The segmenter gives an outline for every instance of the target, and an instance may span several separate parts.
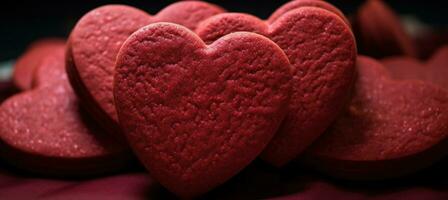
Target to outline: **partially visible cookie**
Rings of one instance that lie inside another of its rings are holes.
[[[202,21],[212,16],[226,12],[223,8],[213,4],[201,1],[194,1],[189,0],[185,1],[181,1],[171,4],[163,9],[155,15],[153,17],[151,21],[152,23],[161,22],[169,22],[178,24],[186,27],[192,30],[195,30],[198,24]]]
[[[117,118],[113,100],[112,89],[115,60],[117,54],[123,42],[135,31],[141,27],[150,23],[151,16],[145,12],[129,6],[119,5],[108,5],[97,8],[91,11],[82,17],[71,32],[67,48],[67,61],[66,70],[73,88],[80,98],[86,108],[94,117],[98,121],[105,127],[111,131],[118,130]]]
[[[355,75],[355,65],[357,53],[355,39],[350,28],[342,18],[334,13],[322,8],[307,6],[303,6],[284,13],[274,21],[266,22],[254,16],[241,13],[225,13],[214,16],[202,22],[195,32],[205,41],[209,43],[226,34],[239,31],[248,31],[264,35],[276,43],[286,54],[294,70],[292,98],[289,104],[289,110],[287,115],[275,137],[264,151],[260,157],[275,166],[282,166],[297,157],[316,139],[320,136],[339,114],[349,101]]]
[[[397,55],[404,55],[414,57],[418,56],[416,45],[409,34],[405,30],[400,20],[393,10],[386,5],[382,0],[367,0],[359,9],[354,21],[353,28],[358,41],[361,53],[378,58],[379,58]]]
[[[436,85],[418,80],[398,80],[392,79],[384,66],[371,58],[359,57],[357,66],[358,76],[355,93],[350,106],[346,111],[323,136],[307,150],[305,161],[313,167],[332,176],[349,179],[382,179],[400,176],[415,172],[432,164],[447,155],[448,121],[448,91]]]
[[[294,0],[285,4],[280,7],[273,13],[271,15],[267,20],[267,22],[271,23],[275,21],[284,14],[292,10],[302,7],[315,7],[325,9],[336,14],[337,15],[348,25],[350,25],[350,22],[340,10],[331,4],[325,1],[321,0]]]
[[[387,58],[382,60],[382,62],[387,68],[390,72],[392,77],[398,79],[410,79],[421,80],[433,83],[438,85],[448,90],[448,45],[439,49],[429,60],[424,62],[414,58],[410,57],[399,57],[401,56]]]
[[[0,105],[0,120],[2,124],[0,128],[0,156],[8,162],[20,168],[39,173],[63,176],[88,175],[109,172],[125,166],[130,157],[129,153],[125,145],[118,142],[95,126],[91,119],[86,116],[80,108],[78,100],[67,79],[64,66],[64,57],[65,47],[61,46],[51,50],[41,61],[36,69],[33,80],[35,84],[33,88],[11,97]]]
[[[13,81],[16,87],[21,90],[27,90],[32,88],[32,82],[33,76],[35,69],[40,63],[42,59],[56,48],[60,47],[65,45],[65,41],[63,39],[53,38],[49,38],[45,39],[41,39],[31,44],[23,55],[18,58],[14,66],[13,73]]]

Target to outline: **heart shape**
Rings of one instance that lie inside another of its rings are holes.
[[[192,1],[185,1],[172,4],[161,11],[156,16],[151,16],[143,11],[129,6],[119,5],[109,5],[100,7],[89,12],[80,19],[72,31],[70,36],[67,57],[67,71],[72,85],[88,111],[110,132],[115,132],[119,130],[116,112],[113,99],[113,80],[114,68],[116,56],[122,44],[133,32],[142,27],[151,23],[160,21],[173,22],[193,28],[200,21],[212,15],[223,12],[222,9],[214,5],[202,2]]]
[[[121,49],[117,59],[114,92],[116,105],[121,126],[137,156],[148,169],[153,177],[170,190],[181,197],[193,197],[203,193],[226,181],[256,158],[273,136],[285,114],[290,91],[291,69],[286,56],[277,45],[265,37],[252,33],[236,33],[225,36],[208,46],[192,32],[182,26],[166,23],[158,23],[144,27],[130,36]]]
[[[71,88],[66,75],[64,65],[64,58],[65,46],[59,46],[47,51],[48,55],[42,58],[34,74],[34,88],[11,97],[0,106],[0,119],[2,123],[0,127],[0,156],[13,165],[35,172],[61,176],[86,175],[108,172],[124,166],[129,157],[126,146],[115,141],[87,122],[91,119],[86,119],[79,110],[77,98]]]
[[[396,55],[405,55],[415,57],[419,56],[418,55],[417,49],[409,34],[407,34],[396,13],[381,0],[368,0],[361,6],[357,12],[353,26],[355,34],[357,37],[360,49],[362,53],[379,58]]]
[[[394,177],[411,173],[428,166],[447,155],[448,121],[448,92],[443,89],[432,84],[416,80],[392,80],[386,70],[378,61],[365,57],[360,57],[357,64],[358,72],[358,79],[355,94],[350,106],[344,115],[339,118],[328,132],[322,136],[306,152],[307,157],[306,161],[314,167],[333,176],[352,179],[380,179]]]
[[[253,16],[239,13],[227,13],[216,15],[202,22],[196,30],[197,34],[205,41],[210,42],[223,35],[237,31],[249,31],[265,35],[281,47],[288,57],[294,71],[294,80],[292,98],[289,105],[289,112],[279,131],[260,157],[276,166],[284,165],[304,151],[311,143],[321,135],[348,102],[354,78],[355,62],[357,53],[355,40],[349,26],[337,15],[327,10],[315,7],[302,7],[285,13],[274,21],[267,23]]]
[[[393,57],[387,58],[382,60],[382,62],[387,68],[390,72],[392,77],[396,79],[415,79],[433,83],[438,85],[448,90],[448,80],[446,76],[448,75],[448,46],[439,49],[430,59],[425,62],[423,62],[412,57]]]
[[[24,54],[18,58],[14,66],[13,77],[12,77],[14,84],[18,89],[23,90],[27,90],[32,88],[32,82],[35,69],[40,63],[42,59],[46,57],[53,49],[61,46],[65,46],[65,41],[61,39],[53,38],[45,38],[47,39],[42,39],[33,43],[29,46]]]

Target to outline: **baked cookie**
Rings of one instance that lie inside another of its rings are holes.
[[[391,8],[389,8],[382,0],[367,0],[359,9],[354,21],[353,28],[357,37],[358,43],[360,48],[360,52],[367,55],[379,58],[397,55],[404,55],[413,57],[417,57],[418,51],[417,53],[416,45],[409,34],[405,30],[398,17]]]
[[[406,80],[396,80],[391,78],[386,68],[377,61],[362,56],[357,60],[358,78],[356,85],[356,90],[350,106],[346,111],[325,134],[318,139],[307,151],[305,161],[315,168],[333,176],[349,179],[382,179],[395,177],[411,173],[428,166],[440,159],[448,153],[447,145],[448,127],[448,91],[434,84],[412,79]]]
[[[228,34],[208,46],[196,35],[185,27],[169,23],[157,23],[145,27],[132,34],[126,41],[118,54],[114,84],[114,93],[119,121],[130,144],[139,159],[148,169],[152,176],[168,189],[183,198],[191,198],[206,192],[224,182],[240,171],[259,155],[274,135],[286,113],[291,88],[290,83],[292,79],[291,68],[286,56],[276,44],[261,35],[247,32]]]
[[[38,173],[65,176],[89,175],[108,172],[125,166],[130,157],[128,150],[124,144],[119,143],[96,127],[80,108],[77,97],[72,90],[66,75],[64,65],[64,57],[65,47],[55,48],[44,57],[36,69],[33,81],[35,86],[33,88],[8,98],[0,107],[0,120],[3,124],[0,128],[0,156],[10,163],[24,169]]]
[[[305,6],[297,8],[285,13],[272,22],[265,22],[251,15],[239,13],[227,13],[216,15],[202,22],[196,30],[197,34],[205,41],[209,43],[223,35],[237,31],[249,31],[264,35],[280,46],[286,54],[294,70],[292,97],[289,106],[288,114],[278,132],[261,156],[266,161],[276,166],[283,166],[304,151],[315,139],[319,137],[336,117],[348,102],[353,83],[355,73],[355,62],[357,53],[355,39],[349,26],[337,15],[325,9]]]
[[[192,28],[195,28],[195,24],[212,15],[223,12],[222,9],[214,5],[203,2],[195,1],[183,1],[171,5],[162,10],[156,16],[151,16],[143,11],[129,6],[119,5],[109,5],[100,7],[89,12],[80,19],[72,31],[70,36],[67,54],[67,71],[71,82],[78,95],[87,109],[94,117],[100,123],[110,132],[116,132],[120,130],[118,126],[117,118],[112,91],[114,68],[116,56],[122,44],[133,32],[142,27],[151,23],[161,21],[172,22]]]
[[[15,86],[20,90],[27,90],[32,88],[32,81],[34,73],[36,67],[40,65],[41,60],[44,58],[55,49],[65,45],[65,41],[63,39],[55,38],[48,38],[46,39],[42,39],[35,42],[31,44],[23,55],[18,58],[14,66],[13,72],[13,76],[12,78]]]

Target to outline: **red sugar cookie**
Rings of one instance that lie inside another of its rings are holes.
[[[387,67],[391,74],[393,78],[400,79],[414,79],[421,80],[433,83],[438,85],[448,90],[448,46],[441,48],[426,62],[422,62],[414,58],[410,57],[393,57],[382,60],[382,63]]]
[[[391,79],[386,69],[379,63],[372,59],[364,57],[359,57],[357,65],[358,77],[355,93],[350,106],[344,115],[339,118],[332,127],[307,150],[305,160],[315,168],[337,177],[352,179],[381,179],[394,177],[414,172],[435,162],[447,154],[448,118],[448,92],[444,89],[433,84],[415,80],[395,80]]]
[[[268,39],[258,34],[243,32],[226,35],[208,46],[192,32],[181,26],[168,23],[157,23],[143,28],[136,32],[126,41],[118,54],[114,86],[114,93],[118,116],[124,132],[138,157],[156,179],[171,191],[182,197],[193,197],[206,192],[229,179],[256,158],[272,138],[286,113],[289,97],[292,74],[287,57],[277,45]]]
[[[226,13],[214,16],[201,23],[196,31],[204,41],[211,42],[223,35],[237,31],[249,31],[265,35],[280,46],[288,57],[294,71],[293,84],[293,91],[289,107],[289,112],[277,134],[265,150],[261,157],[275,166],[281,166],[295,158],[309,146],[330,124],[348,102],[354,78],[355,62],[357,53],[355,40],[350,28],[342,19],[335,14],[324,9],[312,7],[303,7],[289,11],[270,24],[250,15],[238,13]]]
[[[397,15],[381,0],[367,0],[358,11],[353,27],[358,40],[361,53],[380,58],[383,57],[397,55],[405,55],[415,57],[417,56],[417,51],[414,42],[404,29]]]
[[[61,46],[54,49],[45,56],[37,67],[34,76],[34,88],[11,97],[0,106],[0,120],[2,124],[0,128],[0,156],[12,164],[28,170],[41,173],[67,176],[72,175],[83,175],[108,172],[123,166],[128,157],[125,145],[119,144],[90,124],[88,119],[82,113],[79,108],[77,98],[71,88],[66,76],[64,65],[64,55],[65,47]]]
[[[151,23],[161,21],[173,22],[193,28],[200,21],[210,16],[224,11],[218,7],[204,2],[188,1],[173,4],[160,11],[156,16],[151,16],[143,11],[128,6],[120,5],[110,5],[101,7],[93,10],[82,17],[72,31],[70,36],[69,47],[67,55],[67,70],[70,80],[75,90],[85,106],[103,126],[111,131],[118,131],[117,119],[112,92],[112,87],[115,59],[118,52],[122,44],[128,36],[139,28]]]
[[[15,64],[13,74],[13,81],[16,87],[21,90],[27,90],[32,88],[32,80],[35,69],[40,63],[41,61],[48,53],[53,51],[54,49],[65,45],[65,41],[63,39],[51,38],[42,39],[35,42],[30,45],[26,51],[22,56],[18,58]]]

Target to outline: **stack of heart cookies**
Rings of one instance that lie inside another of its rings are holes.
[[[41,174],[63,176],[81,176],[102,174],[123,169],[136,157],[147,169],[151,176],[170,191],[183,198],[197,197],[224,183],[259,157],[267,164],[280,168],[295,160],[313,169],[338,178],[363,180],[384,179],[410,174],[431,165],[448,154],[448,84],[445,74],[448,63],[448,51],[444,48],[427,63],[416,59],[416,50],[401,28],[392,11],[381,1],[369,0],[360,10],[352,25],[342,12],[328,2],[317,0],[294,0],[280,7],[266,21],[250,14],[228,12],[219,6],[199,1],[182,1],[170,5],[154,15],[133,7],[122,5],[107,5],[94,9],[83,16],[73,28],[67,40],[47,39],[34,43],[16,63],[13,79],[20,92],[4,101],[0,108],[0,156],[9,163],[23,169]],[[358,41],[369,55],[377,57],[396,55],[380,60],[358,55],[354,32],[359,34]],[[370,17],[372,12],[379,16]]]

